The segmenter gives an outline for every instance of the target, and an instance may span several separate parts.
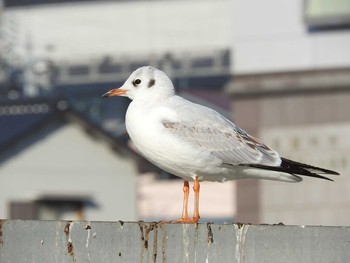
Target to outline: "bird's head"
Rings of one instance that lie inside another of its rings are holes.
[[[134,71],[120,88],[116,88],[109,91],[102,95],[102,97],[120,96],[124,96],[128,97],[133,100],[139,98],[143,98],[151,100],[160,100],[168,98],[174,94],[174,88],[172,82],[168,76],[162,71],[153,67],[149,66],[144,66]]]

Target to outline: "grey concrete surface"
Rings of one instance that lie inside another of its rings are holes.
[[[44,221],[18,220],[0,220],[0,263],[15,262],[146,262],[186,262],[299,262],[350,262],[350,227],[293,226],[275,225],[214,224],[207,223],[195,224],[168,224],[137,222],[124,222]]]

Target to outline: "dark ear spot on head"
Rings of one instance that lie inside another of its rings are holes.
[[[154,86],[155,82],[154,78],[153,80],[152,78],[149,82],[148,87],[149,88],[153,86]]]

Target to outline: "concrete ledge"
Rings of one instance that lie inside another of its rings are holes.
[[[13,220],[0,220],[0,263],[15,262],[156,262],[298,262],[349,262],[350,256],[350,227],[286,226],[278,225],[209,224],[211,223],[180,225],[182,224],[164,224],[137,222],[121,222],[47,221]]]

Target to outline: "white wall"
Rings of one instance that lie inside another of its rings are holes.
[[[51,56],[60,59],[71,59],[75,57],[85,58],[92,56],[146,53],[172,51],[176,49],[184,50],[191,49],[228,48],[232,39],[231,32],[232,1],[226,0],[212,1],[208,0],[202,1],[194,0],[190,1],[135,1],[83,3],[61,5],[35,6],[31,8],[10,9],[6,11],[6,17],[15,21],[18,32],[17,50],[23,55],[25,54],[25,43],[31,41],[34,55],[47,55],[47,46],[53,46],[53,51],[49,52]]]
[[[93,139],[88,135],[76,124],[71,123],[64,126],[18,154],[0,165],[0,218],[8,218],[8,206],[10,201],[18,201],[33,200],[42,195],[86,195],[91,196],[93,202],[97,204],[98,208],[89,208],[83,212],[87,220],[137,220],[136,196],[136,187],[137,173],[135,165],[131,159],[116,155],[103,141]]]
[[[326,31],[314,33],[309,33],[306,25],[303,20],[303,0],[268,0],[264,1],[240,0],[233,0],[234,9],[233,15],[233,38],[232,43],[234,52],[232,53],[234,64],[233,70],[235,74],[244,74],[255,73],[310,69],[315,68],[346,67],[350,65],[350,30],[338,31]]]
[[[169,51],[232,48],[233,72],[237,74],[263,72],[294,70],[314,68],[343,67],[350,65],[350,31],[327,31],[315,33],[309,33],[303,19],[303,0],[269,0],[265,1],[239,0],[200,1],[196,0],[186,1],[171,1],[146,1],[83,3],[40,6],[25,8],[8,9],[5,14],[6,18],[12,20],[17,32],[15,49],[24,57],[28,55],[25,47],[28,42],[32,43],[32,56],[49,56],[59,59],[86,59],[105,55],[138,54],[161,53]],[[51,51],[47,51],[47,47],[51,47]]]

